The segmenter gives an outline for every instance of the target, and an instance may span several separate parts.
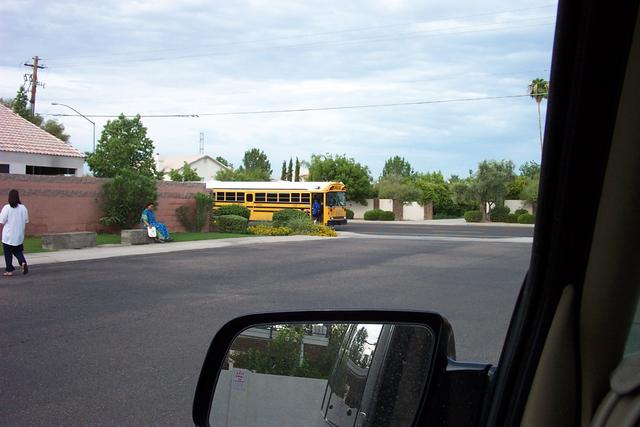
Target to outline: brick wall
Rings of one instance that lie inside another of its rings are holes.
[[[77,231],[114,231],[107,229],[98,222],[102,214],[100,203],[102,185],[107,179],[88,177],[74,177],[4,174],[0,174],[0,206],[5,205],[9,190],[18,189],[22,203],[29,209],[30,222],[27,227],[27,235],[33,235]],[[158,200],[157,219],[168,226],[170,231],[184,231],[175,214],[175,209],[182,205],[195,206],[194,195],[198,192],[206,192],[204,183],[180,183],[157,181]]]

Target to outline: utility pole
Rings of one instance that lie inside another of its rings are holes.
[[[38,79],[37,75],[38,69],[42,69],[47,68],[43,66],[38,64],[39,58],[37,55],[31,59],[33,59],[33,64],[25,63],[25,66],[33,68],[33,72],[31,76],[31,97],[30,101],[31,107],[31,115],[35,117],[35,111],[36,93],[37,87],[39,84]],[[27,79],[27,75],[25,75],[25,82]],[[43,88],[45,84],[40,84]]]

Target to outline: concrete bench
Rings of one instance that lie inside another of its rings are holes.
[[[154,241],[153,239],[148,237],[147,229],[129,229],[121,231],[121,245],[137,245],[153,243]]]
[[[56,250],[61,249],[77,249],[96,246],[96,240],[97,232],[70,232],[68,233],[44,234],[42,237],[42,247],[46,249]]]

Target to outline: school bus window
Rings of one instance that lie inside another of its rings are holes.
[[[219,201],[224,201],[224,192],[217,192],[216,195],[216,200]]]
[[[289,193],[279,193],[279,202],[289,203],[290,201],[290,197]]]
[[[253,202],[253,194],[247,194],[246,197],[247,202]]]
[[[267,202],[277,202],[277,193],[268,193],[267,196]]]
[[[238,192],[237,195],[236,200],[239,202],[244,202],[244,200],[245,194],[242,192]]]
[[[264,202],[266,201],[265,197],[265,193],[256,193],[255,196],[255,201],[258,202]]]
[[[304,203],[310,203],[310,194],[308,193],[302,193],[301,196],[301,202]]]
[[[299,203],[300,201],[300,194],[298,193],[292,193],[291,196],[291,202],[294,203]]]
[[[227,192],[226,195],[226,201],[235,201],[235,192]]]

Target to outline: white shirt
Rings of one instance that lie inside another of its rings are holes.
[[[23,244],[25,232],[25,224],[29,222],[27,209],[24,205],[20,204],[15,208],[13,208],[7,203],[0,212],[0,224],[4,224],[2,232],[2,242],[12,246],[17,246]]]

